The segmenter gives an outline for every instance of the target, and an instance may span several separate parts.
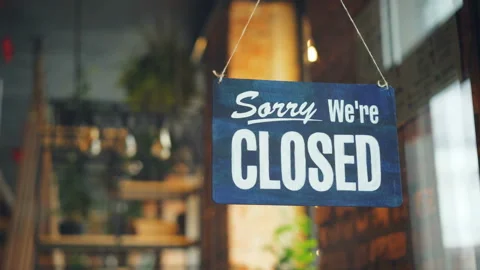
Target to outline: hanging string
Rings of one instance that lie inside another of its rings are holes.
[[[341,3],[356,31],[363,44],[374,64],[376,68],[382,79],[382,81],[379,80],[377,83],[378,86],[382,88],[388,88],[389,85],[386,79],[376,61],[374,57],[357,26],[343,0],[340,0]],[[257,1],[251,13],[249,18],[246,23],[238,40],[234,47],[234,48],[226,64],[221,73],[214,70],[212,71],[215,76],[219,79],[220,84],[225,76],[225,74],[227,69],[232,59],[235,54],[240,43],[253,16],[261,0],[257,0]]]
[[[382,83],[380,80],[377,83],[378,86],[382,88],[386,88],[390,87],[387,81],[377,63],[369,48],[364,39],[362,35],[352,17],[343,1],[344,0],[340,0],[340,1],[348,16],[353,25],[356,30],[358,35],[363,43],[363,44],[374,64],[383,81]]]
[[[225,75],[225,73],[234,55],[235,54],[240,42],[244,35],[249,24],[261,0],[257,0],[257,1],[247,22],[243,29],[243,30],[226,64],[224,68],[220,74],[213,70],[213,74],[219,79],[219,82],[217,83],[221,83]]]

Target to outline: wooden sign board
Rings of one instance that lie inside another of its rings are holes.
[[[270,81],[234,79],[223,79],[222,83],[214,82],[212,132],[213,200],[218,203],[229,204],[278,205],[397,207],[402,201],[394,90],[380,88],[376,85],[359,85]]]

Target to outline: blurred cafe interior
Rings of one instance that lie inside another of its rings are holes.
[[[480,137],[480,2],[473,0],[343,0],[379,67],[395,91],[402,179],[403,205],[393,208],[243,205],[222,205],[212,201],[212,87],[217,80],[211,70],[221,70],[228,61],[258,0],[43,0],[0,0],[0,256],[0,270],[61,269],[138,269],[267,270],[406,269],[465,270],[480,269],[480,219],[475,209],[480,203],[479,145]],[[339,0],[261,0],[226,70],[227,78],[360,84],[375,84],[380,78],[368,52]]]

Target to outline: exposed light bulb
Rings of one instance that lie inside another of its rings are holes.
[[[309,45],[307,49],[307,57],[308,61],[312,63],[318,60],[318,54],[316,49],[313,45]]]
[[[126,148],[125,152],[128,158],[129,157],[134,157],[137,152],[137,146],[136,141],[133,135],[129,134],[128,134],[125,139],[125,148]]]
[[[162,149],[159,154],[159,158],[163,160],[167,160],[171,155],[171,152],[169,148],[162,148]]]
[[[101,143],[100,139],[93,139],[91,143],[90,148],[89,150],[91,155],[96,156],[100,154],[101,150]]]
[[[143,163],[140,161],[131,161],[133,162],[128,162],[126,165],[126,170],[128,173],[129,174],[133,176],[137,175],[143,168]]]
[[[169,130],[166,128],[161,128],[160,131],[159,136],[159,140],[162,147],[163,148],[171,148],[171,140]]]

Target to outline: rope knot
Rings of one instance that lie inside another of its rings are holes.
[[[389,87],[389,85],[387,81],[385,80],[383,80],[383,83],[380,79],[379,81],[378,79],[377,84],[380,88],[384,88],[388,89]]]
[[[221,74],[218,74],[218,72],[214,70],[212,71],[215,76],[219,79],[219,82],[217,83],[221,83],[225,75],[223,71]]]
[[[219,84],[221,83],[225,75],[226,70],[230,63],[233,57],[236,52],[241,40],[245,34],[247,28],[250,23],[251,20],[254,15],[256,10],[259,5],[261,0],[257,0],[257,1],[251,13],[249,18],[246,23],[238,40],[234,47],[232,52],[221,74],[219,74],[214,70],[213,69],[213,73],[219,80]]]

